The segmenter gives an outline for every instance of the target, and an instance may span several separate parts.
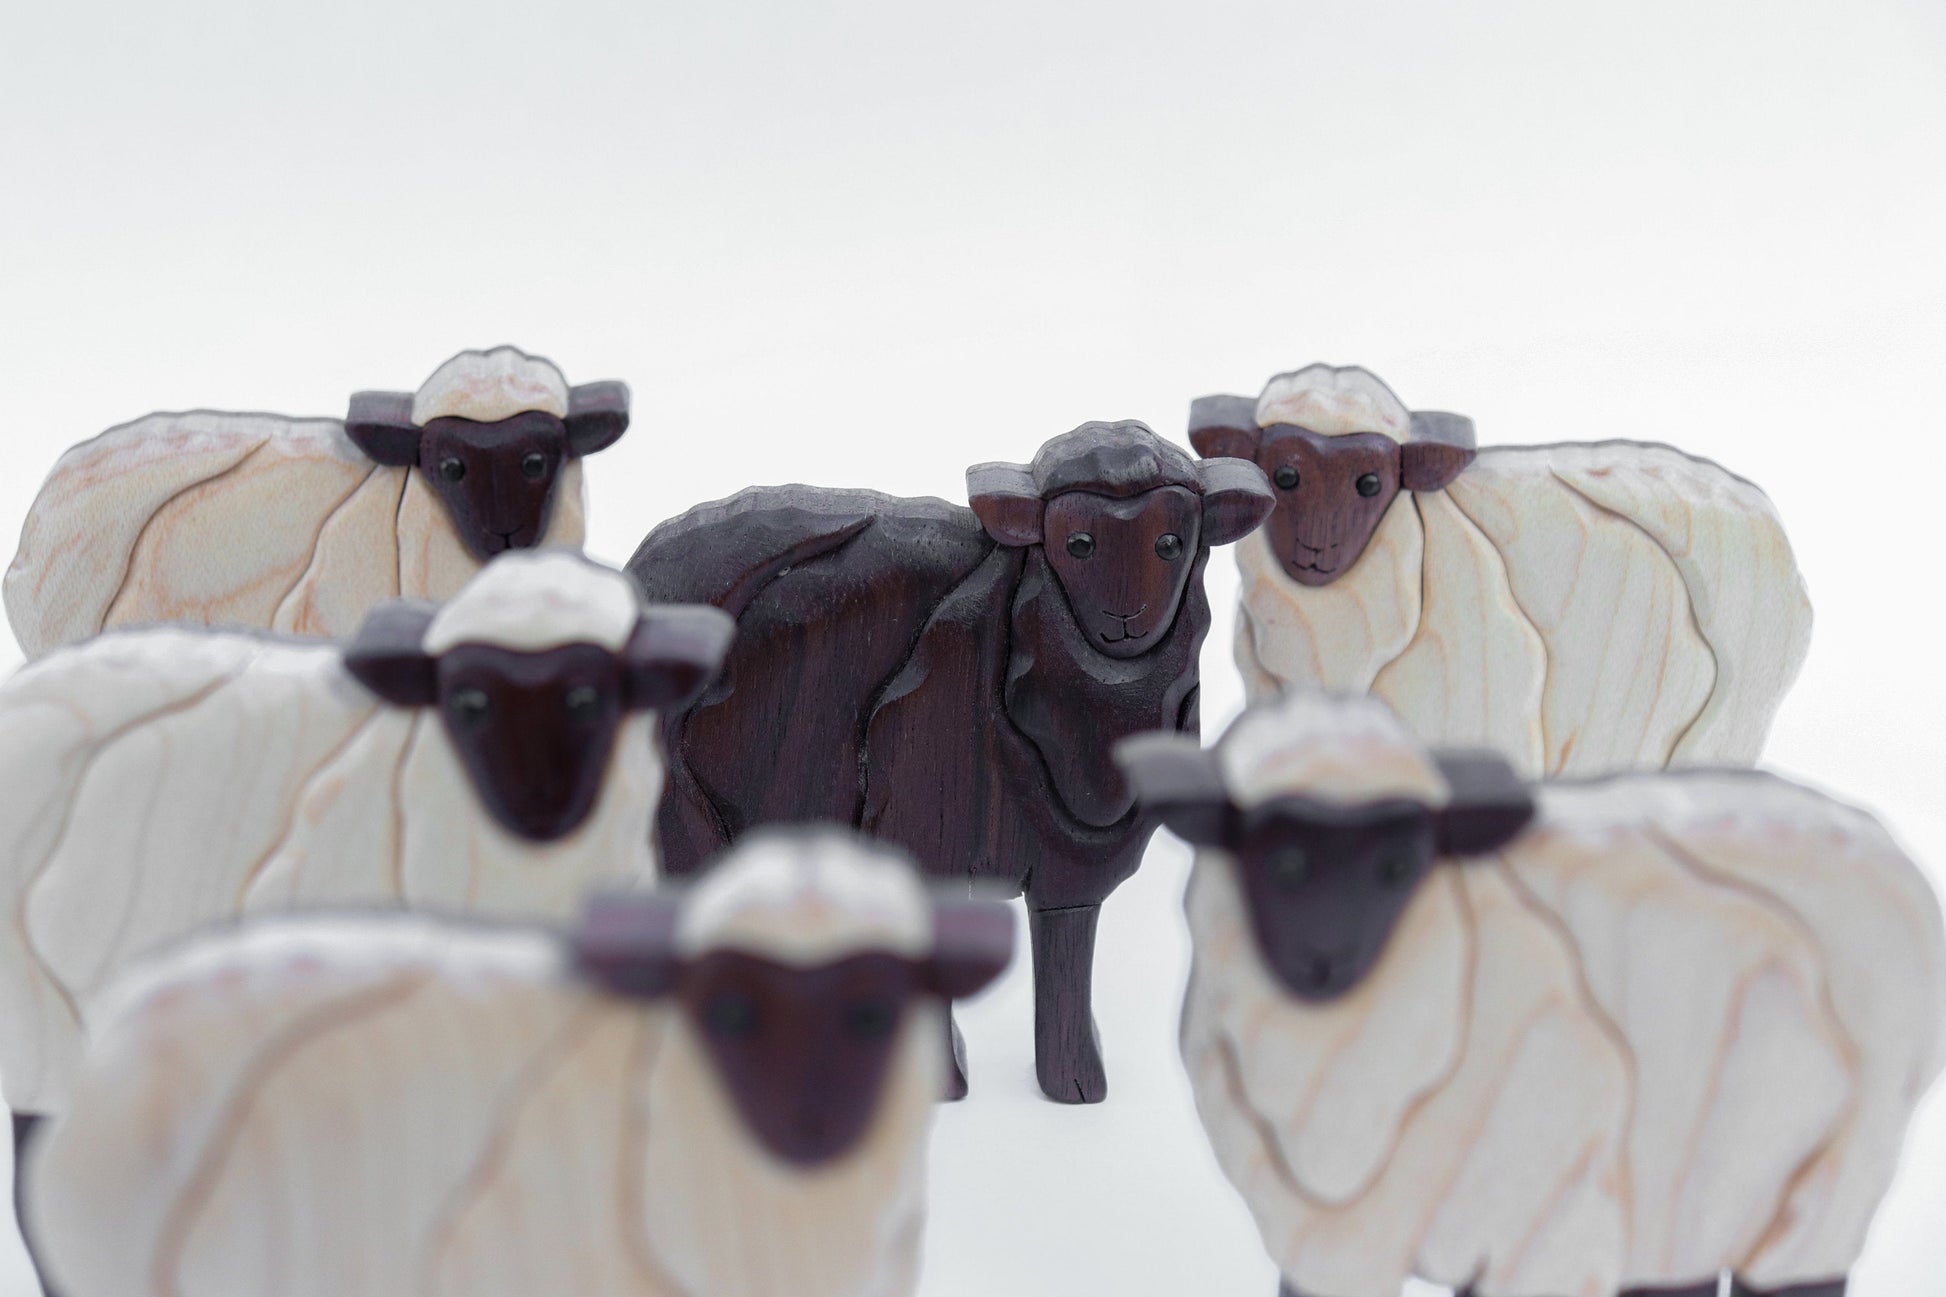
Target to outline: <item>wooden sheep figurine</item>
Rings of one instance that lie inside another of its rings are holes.
[[[663,777],[654,710],[681,702],[715,671],[734,625],[714,608],[645,608],[627,577],[560,550],[496,559],[444,607],[403,601],[376,609],[351,644],[171,626],[119,631],[56,652],[22,669],[0,693],[0,897],[15,921],[0,926],[0,1074],[21,1144],[37,1116],[61,1111],[84,1039],[80,1009],[128,961],[210,922],[290,908],[375,903],[504,917],[569,918],[592,885],[649,884],[656,874],[650,831]]]
[[[1295,693],[1248,709],[1212,752],[1166,735],[1129,741],[1120,753],[1142,802],[1198,848],[1186,902],[1194,953],[1180,1041],[1199,1110],[1221,1167],[1245,1198],[1290,1294],[1395,1297],[1409,1274],[1486,1297],[1714,1297],[1726,1269],[1740,1294],[1839,1297],[1892,1173],[1911,1112],[1941,1067],[1946,958],[1939,905],[1920,872],[1870,816],[1776,777],[1747,770],[1640,772],[1600,780],[1526,784],[1497,756],[1426,749],[1378,701]]]
[[[205,937],[118,985],[66,1116],[53,1123],[28,1166],[28,1222],[66,1297],[534,1297],[905,1297],[918,1284],[930,1115],[944,1074],[939,1005],[987,985],[1010,959],[1013,916],[1000,901],[931,900],[903,859],[834,831],[754,834],[687,896],[651,893],[600,903],[574,943],[534,930],[468,928],[419,916],[283,918]]]
[[[665,869],[691,872],[746,827],[769,822],[838,821],[903,846],[935,877],[1008,886],[1027,897],[1036,985],[1035,1046],[1040,1087],[1058,1102],[1099,1102],[1107,1083],[1090,1007],[1093,946],[1100,903],[1137,868],[1155,823],[1139,812],[1110,754],[1115,739],[1157,728],[1197,732],[1198,654],[1210,618],[1201,580],[1210,548],[1245,536],[1271,507],[1263,475],[1246,462],[1195,460],[1136,422],[1088,424],[1044,444],[1031,465],[982,464],[968,471],[970,510],[939,500],[797,486],[753,488],[668,521],[650,533],[628,566],[652,599],[714,603],[738,618],[738,633],[720,685],[665,721],[671,780],[659,820]],[[951,1094],[965,1093],[963,1050],[954,1030]]]
[[[581,459],[614,443],[628,426],[628,391],[617,381],[570,386],[550,361],[504,347],[461,353],[444,363],[415,393],[366,392],[353,395],[346,420],[203,411],[153,415],[110,430],[62,455],[28,513],[17,555],[0,586],[14,633],[29,658],[116,626],[172,621],[338,636],[351,634],[370,607],[394,596],[447,599],[488,559],[505,549],[543,545],[579,548],[585,527]]]
[[[1663,445],[1617,442],[1475,448],[1471,421],[1452,414],[1410,411],[1367,370],[1316,365],[1271,379],[1259,398],[1203,397],[1192,406],[1190,438],[1202,454],[1249,457],[1271,477],[1278,503],[1265,528],[1237,548],[1242,584],[1235,654],[1252,699],[1284,687],[1374,693],[1430,742],[1494,747],[1524,774],[1598,774],[1639,766],[1752,764],[1808,648],[1812,613],[1779,519],[1761,490],[1712,463]]]

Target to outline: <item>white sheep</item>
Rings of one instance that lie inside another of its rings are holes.
[[[132,977],[115,992],[68,1114],[53,1125],[28,1166],[30,1227],[53,1278],[68,1297],[498,1297],[899,1297],[917,1286],[924,1207],[926,1134],[943,1073],[941,997],[971,993],[1005,966],[1012,940],[1011,912],[999,902],[931,902],[904,859],[832,832],[750,836],[687,900],[654,893],[598,906],[575,948],[536,931],[470,929],[415,917],[282,919],[207,937]]]
[[[497,916],[566,917],[593,883],[647,883],[656,873],[649,833],[664,777],[654,710],[684,697],[714,673],[732,628],[715,609],[644,606],[626,576],[563,551],[532,551],[495,560],[444,607],[404,602],[377,609],[352,644],[169,626],[114,632],[38,659],[0,689],[0,893],[12,921],[0,925],[0,1081],[16,1114],[58,1112],[81,1044],[80,1006],[130,959],[214,920],[299,907],[381,902]]]
[[[1297,693],[1249,709],[1211,753],[1185,740],[1132,739],[1121,755],[1142,800],[1199,848],[1185,902],[1195,950],[1180,1039],[1200,1114],[1224,1173],[1243,1194],[1291,1293],[1394,1297],[1409,1275],[1493,1297],[1715,1296],[1724,1269],[1748,1292],[1837,1297],[1860,1250],[1915,1106],[1941,1067],[1946,955],[1939,905],[1916,867],[1870,816],[1776,777],[1751,771],[1636,772],[1599,781],[1523,784],[1500,758],[1427,751],[1376,701]]]
[[[1673,765],[1751,765],[1759,754],[1776,708],[1808,651],[1811,609],[1776,512],[1759,489],[1714,464],[1662,445],[1616,441],[1475,449],[1471,422],[1456,415],[1411,411],[1367,370],[1316,365],[1272,378],[1259,398],[1205,397],[1193,406],[1190,437],[1202,454],[1252,458],[1273,480],[1279,502],[1266,526],[1236,547],[1242,582],[1235,655],[1252,699],[1284,687],[1374,693],[1431,742],[1492,746],[1529,776]]]
[[[349,634],[373,605],[392,597],[449,598],[491,555],[509,547],[580,547],[585,527],[581,458],[614,442],[628,426],[628,392],[619,382],[569,386],[553,363],[509,347],[459,353],[441,366],[415,394],[370,392],[354,395],[347,420],[219,412],[158,413],[108,431],[62,455],[28,513],[17,554],[0,587],[14,634],[30,659],[115,626],[171,621],[337,636]]]

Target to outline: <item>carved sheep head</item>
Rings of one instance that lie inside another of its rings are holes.
[[[1275,489],[1275,508],[1267,527],[1271,547],[1291,579],[1307,586],[1329,585],[1356,564],[1400,489],[1419,492],[1445,489],[1476,455],[1471,420],[1440,412],[1409,412],[1384,384],[1362,368],[1316,365],[1272,379],[1259,399],[1212,395],[1193,402],[1189,436],[1199,453],[1248,458],[1263,470]]]
[[[628,389],[617,381],[568,386],[555,365],[509,347],[461,353],[442,365],[416,393],[362,392],[352,396],[345,431],[366,455],[380,464],[417,468],[444,506],[461,542],[481,562],[504,550],[535,547],[548,530],[565,461],[602,450],[619,439],[628,426]]]
[[[887,849],[834,830],[768,830],[746,837],[691,890],[608,897],[594,904],[576,942],[581,967],[612,993],[645,999],[670,998],[702,1044],[712,1068],[750,1133],[778,1159],[810,1168],[843,1156],[863,1139],[882,1100],[911,1004],[921,998],[949,1000],[972,995],[996,978],[1010,961],[1014,937],[1011,910],[1002,902],[928,897],[908,861]]]
[[[364,686],[395,707],[434,707],[482,805],[511,833],[536,842],[558,841],[580,827],[599,801],[618,729],[627,712],[675,707],[693,697],[716,673],[734,630],[733,620],[715,608],[679,605],[642,606],[626,578],[568,553],[547,552],[495,560],[444,608],[416,601],[393,601],[372,611],[345,652],[346,670]]]
[[[1116,754],[1140,802],[1176,834],[1198,847],[1219,849],[1231,861],[1262,959],[1279,983],[1300,1000],[1327,1001],[1356,988],[1378,962],[1410,899],[1438,861],[1491,854],[1518,836],[1535,814],[1531,792],[1500,756],[1483,752],[1374,751],[1370,733],[1304,733],[1305,711],[1316,703],[1274,700],[1245,713],[1212,751],[1180,735],[1145,735],[1123,742]],[[1339,752],[1303,750],[1310,744],[1339,745]]]
[[[1003,546],[1042,546],[1075,618],[1091,646],[1108,657],[1133,658],[1155,646],[1172,627],[1197,558],[1211,546],[1232,543],[1259,525],[1274,503],[1260,471],[1229,459],[1197,462],[1138,422],[1088,423],[1043,445],[1031,465],[992,463],[975,466],[967,472],[970,504],[989,535]]]

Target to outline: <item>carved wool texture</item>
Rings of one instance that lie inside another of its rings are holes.
[[[1421,735],[1438,744],[1493,746],[1527,775],[1598,773],[1634,766],[1752,764],[1759,754],[1772,717],[1808,650],[1812,612],[1774,509],[1758,489],[1715,465],[1660,445],[1604,443],[1489,448],[1445,491],[1399,496],[1353,569],[1328,587],[1304,588],[1285,577],[1262,530],[1237,547],[1244,582],[1235,655],[1252,698],[1284,686],[1371,693],[1384,699]]]
[[[841,1164],[809,1175],[769,1159],[744,1134],[684,1021],[666,1010],[600,996],[567,976],[553,941],[524,933],[467,933],[369,921],[279,926],[189,952],[158,972],[107,1021],[70,1120],[55,1127],[32,1175],[42,1249],[70,1297],[261,1297],[533,1297],[902,1297],[916,1286],[924,1181],[924,1132],[937,1079],[938,1017],[922,1009],[908,1022],[885,1100],[863,1144]]]
[[[1619,1288],[1700,1283],[1729,1267],[1764,1289],[1845,1275],[1888,1183],[1912,1108],[1941,1067],[1946,960],[1938,907],[1920,873],[1871,818],[1766,775],[1698,772],[1562,786],[1544,792],[1539,823],[1499,858],[1437,867],[1412,903],[1372,976],[1344,999],[1310,1007],[1283,994],[1261,966],[1225,856],[1207,851],[1198,861],[1187,904],[1196,945],[1182,1043],[1200,1113],[1224,1171],[1246,1198],[1271,1253],[1295,1288],[1358,1297],[1393,1297],[1409,1274],[1494,1297],[1607,1297]]]
[[[508,834],[483,812],[435,713],[384,708],[346,675],[330,644],[164,628],[113,633],[29,665],[0,696],[0,884],[7,920],[0,928],[0,1079],[15,1111],[59,1112],[82,1043],[81,1026],[91,997],[128,962],[209,923],[291,908],[380,903],[501,916],[569,918],[596,884],[632,884],[655,875],[648,835],[662,775],[650,714],[632,716],[620,729],[600,801],[584,826],[558,842],[537,845]]]
[[[17,554],[0,587],[15,636],[30,659],[112,627],[170,621],[347,636],[375,603],[396,596],[447,599],[480,567],[455,534],[445,510],[416,470],[376,465],[352,444],[339,421],[203,411],[153,415],[104,433],[61,456],[27,516]],[[564,463],[557,507],[543,544],[579,548],[584,535],[584,507],[580,464]]]

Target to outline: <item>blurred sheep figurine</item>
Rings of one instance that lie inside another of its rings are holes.
[[[650,831],[663,777],[654,710],[678,703],[714,673],[734,627],[714,608],[645,608],[627,577],[564,551],[541,551],[496,559],[443,608],[404,601],[379,607],[351,644],[179,627],[119,630],[33,662],[0,689],[0,894],[15,922],[0,925],[0,1071],[20,1142],[32,1116],[60,1111],[82,1043],[78,1008],[130,960],[207,923],[287,908],[378,903],[497,916],[567,919],[593,885],[649,884],[656,874]]]
[[[599,903],[575,943],[526,929],[470,929],[414,916],[282,919],[205,937],[118,986],[66,1118],[55,1122],[29,1165],[29,1222],[66,1297],[535,1297],[903,1297],[918,1285],[929,1118],[942,1080],[940,1002],[979,990],[1008,963],[1013,917],[1004,902],[931,901],[903,859],[833,832],[755,835],[683,898],[657,892]]]
[[[1639,772],[1599,781],[1525,784],[1496,756],[1426,750],[1375,700],[1296,694],[1252,707],[1210,753],[1181,738],[1133,739],[1120,752],[1140,798],[1198,850],[1186,903],[1194,950],[1181,1043],[1200,1113],[1222,1168],[1245,1198],[1290,1294],[1395,1297],[1409,1274],[1488,1297],[1714,1297],[1726,1269],[1742,1294],[1838,1297],[1891,1177],[1911,1112],[1940,1068],[1946,961],[1939,905],[1918,869],[1870,816],[1776,777],[1749,771]]]
[[[1211,546],[1231,543],[1257,526],[1270,508],[1270,492],[1257,468],[1235,460],[1198,461],[1136,422],[1088,424],[1044,444],[1031,465],[988,463],[967,472],[971,509],[938,500],[799,486],[752,488],[661,524],[627,564],[651,600],[710,602],[737,617],[739,630],[720,684],[664,722],[671,781],[659,818],[663,864],[672,874],[693,871],[748,825],[833,820],[905,847],[928,872],[962,885],[978,878],[1026,895],[1036,985],[1035,1058],[1041,1089],[1057,1102],[1100,1102],[1107,1082],[1091,1010],[1092,961],[1100,903],[1137,868],[1155,823],[1138,811],[1110,752],[1114,739],[1159,728],[1197,732],[1198,652],[1210,621],[1202,576]],[[952,1094],[965,1093],[963,1052],[954,1036]]]
[[[415,393],[366,392],[353,395],[345,421],[206,411],[149,415],[76,446],[60,458],[26,517],[18,553],[0,586],[13,631],[30,659],[115,626],[174,621],[339,636],[351,634],[369,608],[390,597],[448,598],[490,557],[509,548],[581,545],[585,528],[581,459],[614,443],[628,426],[628,389],[615,381],[569,386],[552,362],[503,347],[462,353],[444,363]]]
[[[1235,654],[1252,699],[1285,687],[1376,694],[1429,742],[1490,747],[1507,755],[1522,774],[1602,774],[1629,767],[1752,764],[1808,649],[1812,612],[1778,517],[1762,491],[1714,464],[1663,445],[1617,442],[1475,448],[1470,419],[1408,409],[1367,370],[1316,365],[1271,379],[1259,398],[1204,397],[1192,406],[1190,438],[1202,454],[1249,457],[1270,476],[1279,502],[1265,528],[1237,548],[1242,585]]]

